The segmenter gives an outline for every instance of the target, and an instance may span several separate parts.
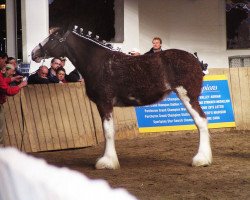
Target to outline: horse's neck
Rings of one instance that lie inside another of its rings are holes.
[[[93,45],[87,44],[80,38],[77,38],[77,37],[73,35],[71,39],[67,44],[68,48],[67,49],[66,55],[79,72],[83,75],[83,79],[84,78],[88,75],[90,77],[92,73],[96,75],[96,71],[101,70],[97,68],[99,67],[98,62],[104,62],[103,58],[109,54],[110,53],[107,49]]]

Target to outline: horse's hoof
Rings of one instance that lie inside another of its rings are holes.
[[[206,156],[202,153],[198,153],[193,159],[192,164],[192,166],[198,167],[199,166],[209,166],[212,162],[212,154],[208,156]]]
[[[120,167],[118,159],[113,159],[106,157],[101,157],[101,159],[100,157],[96,163],[95,168],[98,169],[119,169]]]

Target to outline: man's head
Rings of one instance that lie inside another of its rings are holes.
[[[15,58],[13,57],[8,57],[7,61],[6,62],[7,64],[11,64],[16,68],[17,67],[17,63]]]
[[[65,78],[66,72],[64,68],[63,67],[59,67],[56,72],[56,75],[59,80],[59,81],[63,81]]]
[[[10,64],[6,64],[6,73],[5,71],[6,77],[14,77],[12,76],[16,73],[14,65]]]
[[[57,68],[61,66],[61,60],[58,58],[53,58],[51,61],[51,67],[55,72]]]
[[[0,51],[0,69],[4,68],[6,66],[6,62],[8,58],[8,55],[4,52]]]
[[[43,65],[39,67],[38,72],[37,72],[40,77],[43,78],[47,78],[48,74],[48,67]]]
[[[67,57],[60,57],[61,62],[61,66],[64,67],[65,66],[66,58]]]
[[[152,41],[154,51],[155,50],[157,50],[161,49],[162,39],[158,37],[154,37]]]

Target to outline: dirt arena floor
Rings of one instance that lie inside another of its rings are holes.
[[[192,133],[174,133],[162,135],[145,136],[130,140],[117,141],[116,145],[121,167],[119,170],[94,170],[94,164],[96,159],[102,153],[103,143],[97,146],[81,149],[49,152],[35,153],[32,155],[46,159],[49,163],[59,166],[65,166],[83,173],[89,177],[95,179],[105,179],[113,187],[123,187],[139,199],[144,200],[191,199],[197,199],[201,200],[216,199],[235,199],[239,200],[250,199],[250,131],[214,131],[211,135],[214,160],[212,166],[206,167],[191,167],[191,158],[196,154],[198,143],[198,134]]]

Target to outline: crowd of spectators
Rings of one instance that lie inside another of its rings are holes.
[[[53,58],[51,61],[49,69],[47,66],[43,65],[39,67],[39,69],[28,77],[28,84],[41,84],[58,83],[77,82],[83,82],[83,79],[79,72],[76,69],[71,72],[72,73],[66,74],[65,68],[66,58],[62,57],[58,58]]]

